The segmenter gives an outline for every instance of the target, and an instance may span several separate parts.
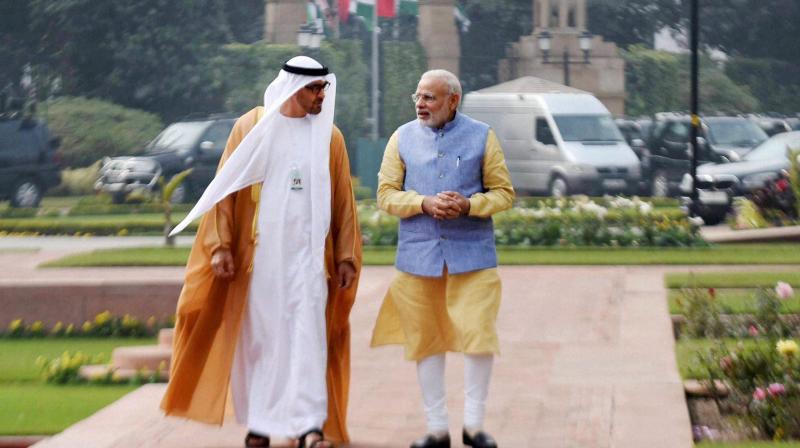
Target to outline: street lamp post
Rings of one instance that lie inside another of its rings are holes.
[[[572,60],[567,46],[565,44],[561,61],[554,61],[550,59],[550,55],[552,39],[552,35],[548,30],[544,30],[538,34],[538,40],[539,48],[542,53],[542,64],[556,64],[561,63],[563,66],[563,75],[564,85],[571,86],[570,73],[570,64],[590,64],[590,55],[592,43],[592,35],[588,31],[584,31],[578,36],[579,46],[583,54],[583,58],[578,60]]]
[[[321,44],[324,34],[312,23],[300,25],[297,34],[297,44],[305,55],[307,53],[316,56]]]

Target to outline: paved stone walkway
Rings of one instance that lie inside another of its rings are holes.
[[[500,267],[504,285],[503,302],[498,323],[503,354],[497,358],[487,410],[486,426],[504,447],[677,448],[692,447],[689,418],[673,354],[673,342],[662,279],[665,267]],[[349,422],[354,448],[405,447],[425,430],[414,365],[403,360],[402,352],[397,346],[370,350],[368,346],[373,320],[394,270],[387,267],[366,267],[352,316],[353,337],[352,378]],[[241,446],[245,429],[231,422],[218,429],[163,416],[156,410],[164,385],[155,385],[142,388],[56,437],[34,445],[38,448],[71,447],[150,447],[157,448],[200,447],[231,448]],[[448,355],[448,402],[453,436],[459,438],[463,405],[463,364],[459,355]]]

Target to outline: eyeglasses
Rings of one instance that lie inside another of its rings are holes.
[[[435,102],[437,98],[433,95],[429,93],[417,94],[419,93],[413,93],[415,94],[411,94],[411,98],[414,104],[415,104],[421,99],[422,99],[424,103],[431,103]]]
[[[307,89],[316,95],[318,95],[321,91],[325,91],[329,88],[330,82],[326,81],[324,83],[320,84],[310,84],[303,87]]]

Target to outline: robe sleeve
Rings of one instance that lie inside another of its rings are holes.
[[[378,207],[390,214],[402,218],[406,218],[423,213],[422,204],[425,196],[411,190],[404,191],[405,166],[400,156],[398,146],[398,134],[396,131],[388,141],[384,154],[379,174],[379,182],[377,194]]]
[[[206,233],[203,243],[210,254],[220,249],[226,249],[230,250],[233,239],[235,200],[236,194],[234,193],[219,201],[208,214],[210,232]],[[217,173],[222,168],[250,129],[254,126],[257,119],[257,111],[253,110],[239,118],[234,125],[217,168]]]
[[[485,218],[511,207],[515,196],[511,181],[510,174],[505,162],[504,155],[498,139],[494,131],[490,129],[487,138],[482,168],[483,185],[487,192],[473,194],[469,199],[470,205],[469,216]]]
[[[360,236],[358,228],[358,220],[357,209],[353,191],[348,154],[343,136],[339,129],[334,127],[331,139],[332,172],[331,170],[332,184],[331,231],[333,238],[334,262],[338,264],[345,261],[349,261],[358,269],[360,264],[358,260],[360,256],[360,244],[356,241]]]

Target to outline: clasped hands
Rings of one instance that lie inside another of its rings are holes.
[[[425,196],[422,205],[422,211],[436,219],[445,220],[453,219],[461,216],[465,216],[469,214],[470,206],[469,200],[459,193],[451,191],[443,191],[434,196]]]
[[[213,252],[211,260],[211,267],[214,274],[217,278],[228,280],[234,277],[234,261],[231,250],[226,248],[220,248]],[[340,289],[347,289],[352,285],[356,276],[356,270],[354,264],[350,261],[343,261],[338,263],[336,273],[336,281]]]

